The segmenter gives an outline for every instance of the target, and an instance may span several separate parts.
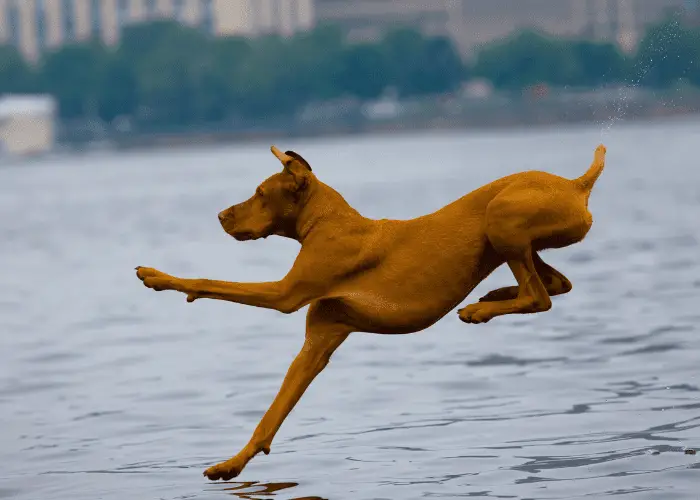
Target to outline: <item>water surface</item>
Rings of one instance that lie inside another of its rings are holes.
[[[514,132],[429,134],[278,143],[305,155],[316,173],[368,217],[406,218],[425,214],[497,177],[526,169],[539,169],[574,178],[586,170],[599,141],[608,145],[608,165],[589,202],[595,221],[587,240],[573,247],[545,253],[543,258],[570,278],[575,288],[544,315],[500,317],[486,325],[464,325],[454,312],[424,333],[395,337],[355,334],[346,342],[282,427],[268,456],[257,456],[235,483],[208,483],[201,470],[239,451],[275,395],[287,367],[303,341],[304,311],[290,315],[205,299],[188,305],[180,293],[147,291],[133,274],[135,265],[152,266],[179,276],[248,281],[276,280],[287,272],[299,244],[277,238],[239,243],[222,232],[215,214],[251,195],[258,182],[280,168],[266,144],[126,154],[98,154],[0,168],[0,328],[0,498],[70,500],[86,499],[295,498],[361,499],[476,498],[566,499],[579,498],[698,499],[698,457],[682,453],[686,447],[700,447],[700,330],[700,166],[697,162],[697,122]],[[500,269],[472,293],[471,300],[514,281],[507,269]]]

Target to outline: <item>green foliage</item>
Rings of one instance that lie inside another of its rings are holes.
[[[338,82],[342,89],[349,94],[364,100],[377,98],[385,88],[389,79],[384,56],[377,45],[364,43],[345,48],[341,56]]]
[[[54,95],[58,100],[62,115],[67,118],[97,115],[100,97],[105,87],[114,84],[105,80],[108,53],[104,46],[94,43],[70,46],[48,54],[43,62],[40,75],[40,88]]]
[[[25,62],[18,51],[13,46],[0,46],[0,94],[7,93],[17,93],[33,91],[36,85],[36,76]]]
[[[613,44],[581,40],[552,38],[530,30],[489,44],[478,52],[473,67],[465,67],[449,38],[427,37],[414,30],[402,28],[388,33],[379,41],[356,44],[348,43],[338,28],[328,25],[288,38],[268,36],[251,39],[239,37],[212,38],[198,30],[168,20],[132,26],[123,31],[121,45],[112,49],[95,42],[66,46],[46,55],[37,67],[28,66],[13,47],[0,47],[0,93],[46,91],[58,99],[63,118],[98,117],[107,121],[126,115],[145,125],[173,126],[241,118],[291,117],[308,103],[352,96],[362,100],[377,98],[390,87],[406,98],[454,91],[469,75],[489,79],[497,88],[514,92],[538,83],[560,86],[591,87],[624,82],[664,88],[682,79],[700,86],[700,30],[687,28],[672,19],[650,28],[633,57],[624,57]]]
[[[683,27],[676,19],[670,18],[662,23],[652,26],[641,41],[630,74],[630,78],[644,85],[659,88],[667,87],[681,79],[687,79],[695,85],[700,85],[700,30]]]
[[[124,38],[130,43],[124,43],[117,52],[117,58],[123,61],[130,61],[135,69],[134,80],[137,100],[149,121],[160,124],[179,123],[191,123],[210,119],[217,114],[216,102],[212,100],[213,95],[205,82],[208,78],[213,80],[214,69],[219,61],[215,60],[209,46],[209,40],[200,32],[190,29],[183,29],[175,23],[159,22],[149,27],[138,26],[126,31]]]
[[[489,80],[498,88],[518,90],[526,86],[543,83],[555,86],[569,86],[592,87],[622,81],[624,74],[625,60],[614,45],[607,43],[596,43],[588,41],[549,38],[535,32],[526,31],[508,39],[497,41],[484,47],[478,56],[474,70],[476,74]]]
[[[478,55],[474,69],[475,74],[491,80],[498,89],[519,90],[526,86],[541,83],[557,86],[595,87],[615,83],[624,83],[659,88],[669,87],[682,78],[695,85],[700,85],[700,28],[684,27],[679,20],[671,17],[658,24],[650,26],[633,56],[624,57],[614,44],[579,40],[550,38],[534,32],[525,32],[513,37],[497,41],[484,47]]]
[[[347,44],[340,30],[333,26],[320,26],[315,30],[288,38],[267,36],[251,39],[234,37],[212,38],[194,29],[167,20],[128,27],[122,34],[122,43],[112,51],[94,42],[63,47],[45,57],[38,69],[38,86],[58,99],[63,118],[96,117],[109,121],[119,116],[131,116],[141,123],[176,126],[239,117],[247,118],[290,117],[308,103],[350,96],[362,99],[376,98],[389,86],[395,87],[404,95],[419,95],[444,92],[455,88],[463,78],[463,64],[448,39],[426,38],[412,30],[401,30],[390,34],[378,43]],[[15,52],[0,52],[0,91],[17,91],[31,88],[31,72]]]
[[[450,41],[445,38],[425,38],[418,32],[407,29],[400,29],[387,34],[381,44],[380,49],[385,61],[388,82],[398,90],[400,95],[407,96],[442,93],[454,90],[462,80],[462,64]]]
[[[625,80],[628,62],[613,43],[596,43],[589,41],[575,41],[570,43],[570,49],[573,58],[576,63],[576,73],[570,84],[571,85],[589,88],[614,83],[618,83]]]

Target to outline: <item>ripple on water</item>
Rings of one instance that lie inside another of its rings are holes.
[[[304,314],[288,316],[221,302],[198,301],[189,305],[176,293],[150,294],[133,277],[133,266],[143,263],[185,275],[237,280],[274,280],[285,274],[298,247],[275,239],[245,245],[224,236],[214,216],[222,208],[247,198],[269,164],[269,152],[240,147],[177,153],[134,153],[120,157],[78,158],[24,168],[0,169],[0,204],[11,216],[0,220],[5,286],[0,288],[0,421],[0,498],[70,500],[139,498],[344,499],[503,498],[558,499],[622,497],[638,499],[697,499],[698,456],[685,452],[700,447],[699,333],[700,261],[697,257],[700,173],[681,148],[664,148],[664,182],[649,182],[658,177],[654,143],[660,131],[687,143],[700,133],[693,124],[673,130],[648,125],[611,132],[609,151],[616,150],[615,166],[605,171],[590,201],[596,224],[581,246],[544,253],[543,258],[573,281],[573,293],[553,298],[554,309],[543,315],[498,318],[486,325],[464,325],[452,314],[424,334],[394,338],[354,335],[312,385],[282,427],[269,456],[257,456],[237,481],[213,484],[201,478],[203,469],[236,453],[247,440],[270,403],[303,339]],[[541,168],[567,176],[580,175],[580,163],[570,161],[573,152],[583,158],[600,138],[598,129],[561,131],[553,143],[550,131],[468,137],[454,134],[312,143],[300,148],[319,163],[318,173],[367,216],[405,218],[426,213],[469,189],[512,171],[527,157]],[[472,295],[514,283],[507,270],[498,271]],[[430,171],[405,163],[407,149],[414,157],[432,160]],[[39,287],[27,281],[27,274],[44,276]],[[333,165],[323,167],[323,157],[333,157]]]

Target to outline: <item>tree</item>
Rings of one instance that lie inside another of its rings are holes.
[[[599,43],[583,41],[572,41],[571,52],[577,63],[577,74],[571,84],[583,87],[594,87],[624,80],[626,71],[626,60],[617,48],[612,43]]]
[[[167,21],[160,21],[147,25],[137,25],[125,31],[115,62],[121,61],[121,67],[125,68],[123,61],[129,61],[134,69],[133,75],[134,91],[140,108],[148,111],[145,120],[154,123],[177,125],[196,122],[219,117],[220,103],[213,101],[205,82],[212,83],[216,62],[211,40],[200,31]],[[129,75],[128,71],[124,71],[124,76]]]
[[[245,76],[242,69],[252,53],[252,49],[250,41],[242,37],[225,37],[213,40],[210,44],[210,48],[214,65],[208,73],[204,75],[202,82],[206,89],[209,101],[206,107],[209,111],[207,115],[212,118],[219,118],[226,115],[240,114],[241,103],[245,101],[244,82]]]
[[[468,69],[447,37],[428,37],[416,30],[403,28],[389,32],[377,42],[349,43],[337,27],[325,26],[289,37],[265,36],[254,38],[231,37],[213,38],[199,30],[167,20],[131,26],[123,31],[119,47],[109,49],[96,41],[66,46],[48,54],[37,68],[28,65],[13,47],[0,47],[0,92],[48,92],[57,98],[63,118],[102,118],[108,122],[121,115],[134,117],[142,126],[174,126],[216,121],[236,117],[256,119],[292,117],[308,103],[350,95],[365,100],[379,97],[387,87],[394,87],[403,98],[454,91],[465,77]],[[516,91],[538,83],[560,86],[594,87],[628,79],[646,86],[667,87],[682,78],[700,86],[700,28],[689,29],[672,18],[649,29],[633,59],[624,57],[614,44],[550,37],[529,30],[491,43],[481,49],[469,73],[489,79],[498,89]]]
[[[679,79],[688,78],[696,84],[700,84],[700,33],[696,30],[691,30],[683,27],[677,19],[671,18],[659,24],[652,26],[640,42],[630,77],[634,82],[658,88],[667,87]]]
[[[251,53],[244,60],[240,68],[240,91],[242,96],[238,110],[243,116],[264,118],[286,116],[296,111],[301,104],[286,85],[295,77],[291,62],[287,57],[285,40],[277,36],[266,36],[256,39],[252,45]]]
[[[425,93],[441,93],[454,90],[463,80],[465,75],[466,69],[460,57],[452,43],[448,38],[443,37],[430,38],[425,40],[422,63],[424,77],[421,83]]]
[[[50,53],[46,56],[40,68],[39,85],[43,91],[50,93],[56,98],[59,104],[60,115],[65,118],[72,118],[97,115],[100,95],[105,84],[104,75],[108,53],[104,46],[96,42],[89,42],[82,44],[65,46],[58,50]]]
[[[553,85],[567,85],[575,83],[580,70],[575,54],[570,44],[560,40],[551,39],[532,31],[525,31],[515,36],[491,43],[482,49],[478,55],[474,70],[476,74],[490,80],[498,88],[518,90],[528,86],[540,83],[547,83]]]
[[[384,55],[380,47],[375,44],[364,43],[347,47],[343,52],[342,56],[339,83],[340,88],[343,92],[364,100],[369,99],[374,99],[380,96],[389,82],[389,75],[386,67]]]
[[[463,67],[460,59],[450,41],[446,38],[426,38],[418,31],[404,28],[389,32],[380,43],[380,49],[385,60],[386,69],[388,76],[388,83],[396,88],[401,96],[408,96],[440,93],[453,90],[462,79]]]
[[[344,53],[346,49],[341,32],[337,28],[330,26],[321,26],[311,32],[298,34],[287,39],[276,36],[266,36],[255,39],[251,44],[251,50],[239,68],[242,94],[246,97],[240,101],[239,109],[244,115],[254,117],[290,117],[311,101],[332,99],[339,96],[343,91],[342,80]]]
[[[98,98],[98,113],[101,118],[109,122],[119,116],[130,116],[136,111],[138,103],[137,78],[133,65],[118,52],[113,52],[107,56]]]
[[[9,46],[0,46],[0,94],[7,93],[22,93],[32,91],[36,85],[36,76],[31,70],[15,47]]]

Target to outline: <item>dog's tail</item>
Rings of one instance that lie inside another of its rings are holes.
[[[605,165],[605,160],[606,150],[605,146],[601,144],[596,149],[594,155],[594,159],[588,170],[580,177],[573,180],[579,189],[585,192],[590,193],[596,181],[604,169]]]

